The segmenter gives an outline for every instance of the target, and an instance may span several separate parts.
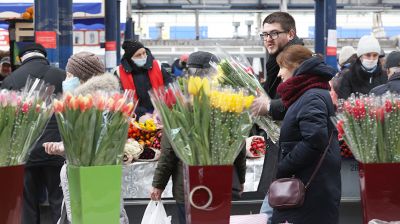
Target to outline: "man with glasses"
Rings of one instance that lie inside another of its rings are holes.
[[[277,56],[282,52],[285,47],[295,44],[304,45],[302,40],[297,37],[296,32],[295,20],[291,15],[285,12],[274,12],[266,17],[263,22],[263,30],[260,36],[262,39],[267,52],[266,73],[267,76],[264,88],[269,97],[265,96],[258,97],[254,102],[251,108],[253,114],[258,115],[265,115],[269,114],[274,120],[282,120],[285,115],[286,110],[280,97],[276,92],[277,87],[281,83],[281,79],[278,75],[280,68],[276,61]],[[270,184],[274,178],[276,173],[277,164],[279,156],[279,147],[268,139],[269,150],[264,160],[263,170],[258,188],[259,191],[266,193]],[[272,209],[265,198],[260,213],[265,213],[269,215],[269,219],[272,215]]]
[[[266,97],[260,97],[256,99],[252,106],[252,111],[254,114],[263,115],[269,114],[274,120],[282,120],[285,114],[286,110],[284,107],[282,102],[276,92],[277,87],[280,83],[281,79],[278,75],[280,68],[276,61],[276,58],[285,47],[295,44],[299,44],[304,45],[303,41],[297,37],[296,32],[295,20],[291,15],[285,12],[274,12],[266,17],[263,22],[263,31],[260,35],[267,51],[266,76],[267,74],[266,81],[264,85],[265,90],[272,100],[270,100]]]

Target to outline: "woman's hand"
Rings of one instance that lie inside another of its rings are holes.
[[[153,188],[150,195],[151,200],[156,201],[162,200],[161,199],[161,195],[163,191],[164,190],[160,189],[153,187]]]
[[[45,149],[46,153],[48,153],[50,155],[57,155],[64,156],[65,152],[63,142],[47,142],[43,144],[43,146]]]
[[[254,116],[260,116],[267,115],[268,112],[270,108],[270,104],[271,100],[270,97],[269,97],[265,95],[261,95],[261,96],[255,99],[250,107],[251,113]]]

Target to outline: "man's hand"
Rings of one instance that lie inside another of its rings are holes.
[[[163,191],[164,190],[160,189],[153,187],[152,192],[151,190],[150,196],[151,200],[157,201],[161,200],[161,195]]]
[[[268,112],[270,108],[270,104],[271,100],[270,97],[269,97],[265,95],[261,95],[261,96],[255,99],[252,104],[250,110],[251,108],[251,114],[254,116],[260,116],[267,115]]]
[[[52,155],[58,155],[63,156],[65,155],[65,151],[64,147],[63,142],[47,142],[43,144],[43,148],[44,147],[47,154]]]

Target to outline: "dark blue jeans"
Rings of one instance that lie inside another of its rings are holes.
[[[176,203],[177,207],[177,213],[179,221],[180,224],[186,224],[186,219],[185,208],[185,204],[183,203],[177,203],[179,202]]]

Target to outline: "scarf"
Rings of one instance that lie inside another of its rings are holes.
[[[314,75],[298,75],[300,76],[295,76],[280,84],[277,89],[278,94],[282,97],[282,100],[285,107],[288,108],[305,92],[310,89],[314,88],[318,88],[330,90],[330,86],[328,81],[326,78]]]

